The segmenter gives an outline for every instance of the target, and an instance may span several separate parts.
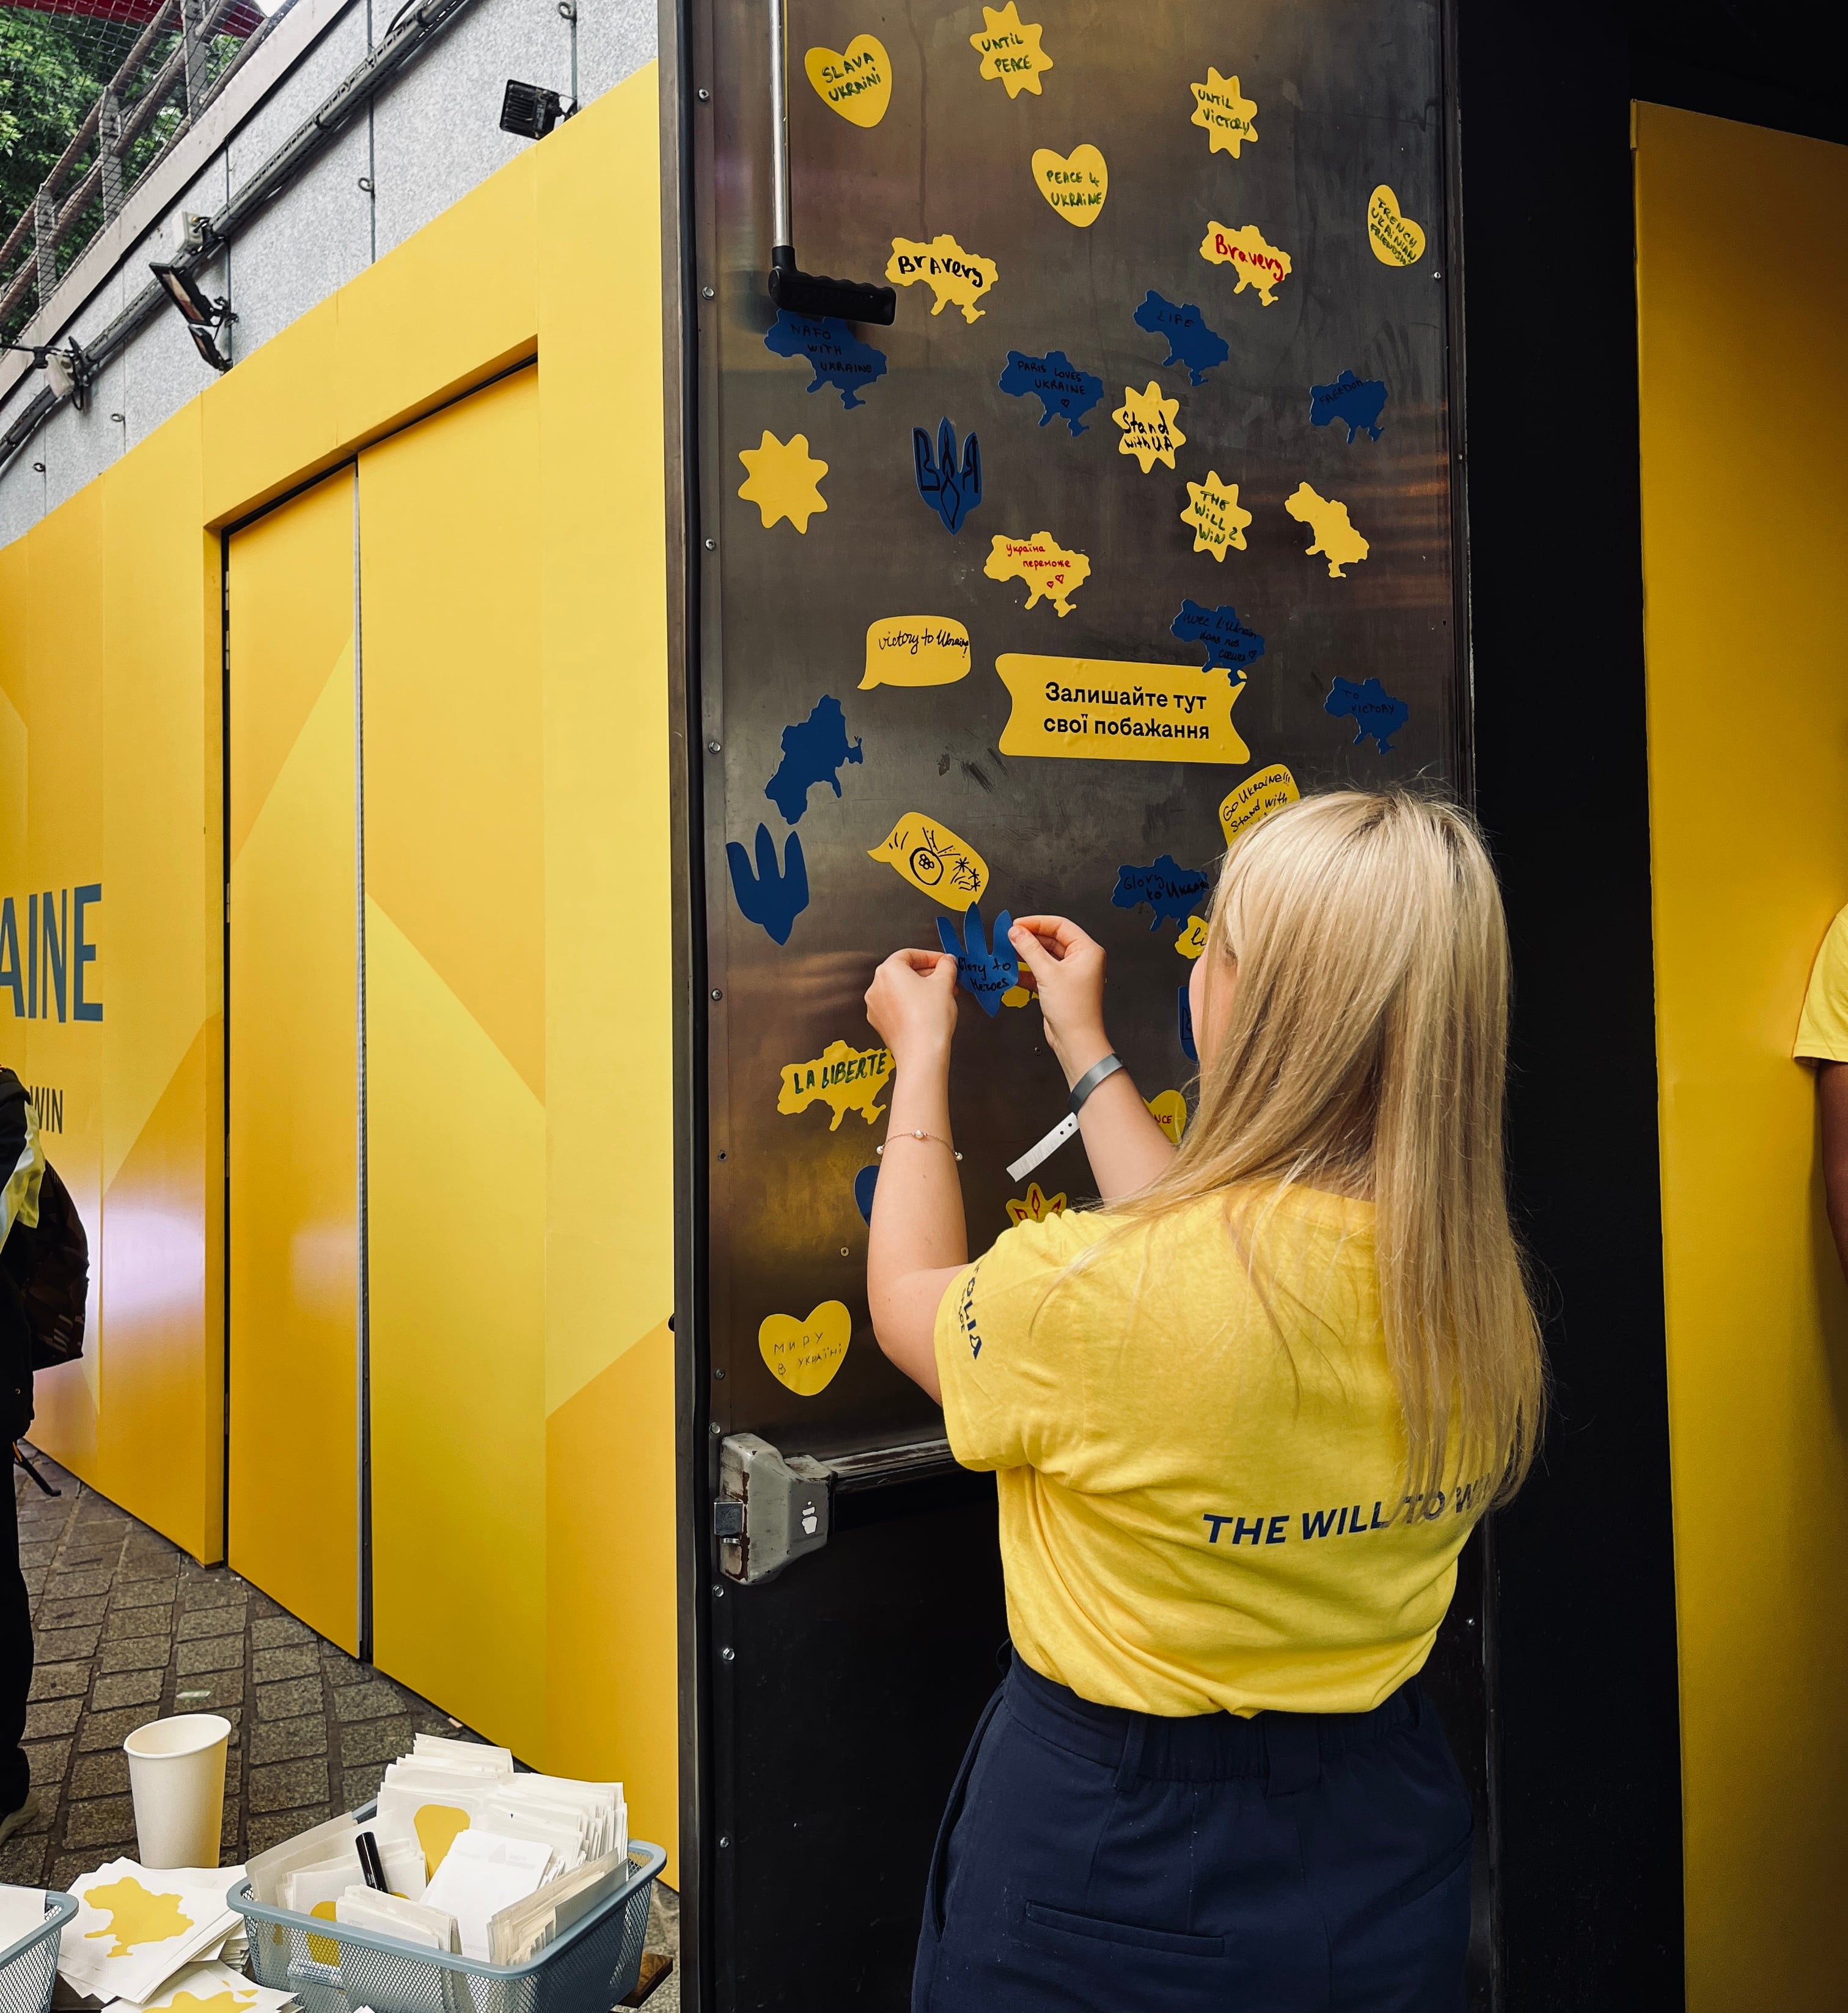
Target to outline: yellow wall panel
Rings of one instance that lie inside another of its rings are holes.
[[[543,1400],[545,1112],[531,1089],[426,958],[378,904],[366,901],[369,1224],[375,1662],[523,1757],[545,1754],[545,1450]]]
[[[1644,555],[1665,1268],[1680,1650],[1689,2009],[1824,2007],[1839,2000],[1839,1868],[1848,1861],[1848,1748],[1840,1733],[1848,1678],[1848,1558],[1839,1543],[1839,1506],[1848,1494],[1848,1296],[1821,1213],[1814,1081],[1789,1056],[1809,967],[1830,917],[1848,899],[1848,688],[1839,656],[1848,616],[1848,411],[1789,392],[1837,348],[1848,308],[1848,149],[1649,105],[1638,107],[1637,177]],[[1749,286],[1715,246],[1752,245]]]
[[[333,463],[343,451],[335,394],[339,295],[321,302],[210,385],[195,403],[205,445],[202,522],[213,525],[247,514]]]
[[[230,1024],[230,1353],[229,1557],[236,1569],[350,1652],[357,1648],[359,1606],[358,1041],[354,613],[354,476],[348,469],[233,537],[231,547],[231,829],[241,838],[231,869]]]

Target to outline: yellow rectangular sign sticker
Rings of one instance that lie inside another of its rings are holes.
[[[1012,712],[998,745],[1005,756],[1243,764],[1251,760],[1250,751],[1232,724],[1231,710],[1246,682],[1189,667],[1008,653],[996,658],[995,669],[1013,699]]]

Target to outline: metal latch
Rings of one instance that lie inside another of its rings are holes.
[[[739,1433],[721,1441],[718,1499],[713,1503],[713,1532],[719,1543],[720,1570],[730,1579],[745,1585],[761,1585],[774,1579],[793,1560],[819,1549],[828,1541],[834,1496],[878,1489],[951,1471],[957,1465],[943,1436],[821,1457],[797,1454],[786,1456],[759,1436]]]

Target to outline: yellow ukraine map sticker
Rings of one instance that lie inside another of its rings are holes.
[[[1389,186],[1382,184],[1374,189],[1368,202],[1367,225],[1369,241],[1376,258],[1389,266],[1406,267],[1417,263],[1424,256],[1427,238],[1421,226],[1402,214],[1396,195]]]
[[[1050,600],[1061,618],[1071,612],[1071,597],[1089,576],[1092,569],[1088,555],[1060,547],[1044,530],[1024,541],[999,535],[992,538],[991,552],[983,567],[985,577],[998,581],[1020,579],[1030,587],[1026,608],[1030,610],[1042,599]]]
[[[1352,526],[1346,503],[1322,497],[1305,481],[1293,494],[1285,500],[1285,508],[1291,517],[1310,526],[1315,536],[1306,552],[1306,556],[1321,556],[1327,559],[1330,578],[1344,578],[1343,567],[1366,560],[1371,549],[1367,541]]]
[[[1255,102],[1241,96],[1239,77],[1224,77],[1210,64],[1206,82],[1189,84],[1196,105],[1190,123],[1206,131],[1210,136],[1210,154],[1224,149],[1239,159],[1242,143],[1256,143],[1259,138],[1254,123],[1258,109]]]
[[[738,492],[742,499],[754,503],[760,510],[763,527],[767,530],[786,517],[799,533],[806,533],[810,516],[827,509],[818,488],[820,478],[828,474],[828,463],[810,458],[806,436],[799,433],[785,443],[766,430],[758,449],[738,451],[738,458],[748,470],[748,477]]]
[[[816,1060],[783,1066],[777,1108],[782,1115],[798,1115],[817,1102],[825,1103],[833,1113],[828,1130],[836,1132],[849,1110],[858,1111],[870,1127],[885,1109],[875,1100],[892,1074],[892,1057],[883,1046],[858,1051],[843,1041],[835,1040]]]
[[[1186,924],[1178,935],[1174,947],[1178,955],[1190,961],[1197,959],[1203,953],[1207,942],[1208,925],[1206,919],[1196,915],[1189,917]]]
[[[865,670],[858,689],[865,690],[881,685],[919,687],[956,682],[967,675],[971,666],[971,646],[967,627],[953,618],[931,616],[898,616],[877,620],[867,628]]]
[[[1218,816],[1228,849],[1242,831],[1289,803],[1299,800],[1299,792],[1291,771],[1283,764],[1274,764],[1254,774],[1228,794],[1219,806]]]
[[[1195,530],[1193,551],[1210,552],[1221,564],[1228,549],[1246,549],[1246,529],[1253,520],[1252,513],[1239,504],[1239,484],[1224,483],[1215,471],[1210,470],[1204,484],[1186,483],[1190,503],[1180,514],[1181,521]]]
[[[1050,206],[1070,223],[1078,227],[1088,227],[1100,213],[1108,191],[1108,170],[1103,155],[1096,146],[1087,143],[1075,147],[1069,156],[1062,156],[1049,148],[1036,148],[1031,159],[1035,182]]]
[[[985,30],[969,36],[970,45],[982,58],[979,73],[981,80],[1002,81],[1011,101],[1023,91],[1041,95],[1040,77],[1055,66],[1041,48],[1042,25],[1022,23],[1018,16],[1017,0],[1010,0],[999,11],[984,5]]]
[[[988,869],[979,854],[941,822],[916,811],[899,819],[885,839],[869,852],[869,857],[888,864],[914,886],[960,916],[981,897],[988,885]]]
[[[1244,764],[1251,753],[1231,723],[1231,710],[1248,681],[1213,677],[1203,681],[1197,667],[1006,653],[996,658],[995,669],[1013,701],[1009,720],[997,745],[1003,756]]]
[[[1148,1109],[1162,1130],[1177,1146],[1185,1134],[1188,1116],[1185,1097],[1179,1090],[1171,1089],[1159,1092],[1153,1099],[1145,1100]]]
[[[1157,459],[1172,470],[1175,447],[1184,444],[1187,438],[1174,423],[1180,406],[1178,399],[1163,399],[1159,383],[1152,380],[1142,393],[1126,386],[1123,404],[1112,416],[1122,431],[1119,453],[1138,458],[1142,473],[1149,474]]]
[[[1064,1191],[1048,1197],[1036,1182],[1029,1182],[1024,1199],[1008,1199],[1005,1206],[1011,1224],[1017,1225],[1028,1221],[1038,1223],[1064,1212],[1069,1198]]]
[[[941,234],[926,244],[895,236],[885,277],[896,286],[910,286],[921,280],[930,286],[935,298],[931,313],[935,317],[949,304],[958,306],[970,325],[985,311],[975,302],[998,282],[998,267],[993,260],[964,250],[950,234]]]
[[[844,53],[824,46],[809,48],[805,55],[805,69],[811,85],[831,109],[856,127],[870,129],[881,123],[890,104],[892,73],[888,54],[880,39],[867,33],[855,36]]]
[[[1289,256],[1264,240],[1255,225],[1246,225],[1236,231],[1216,222],[1210,222],[1199,247],[1199,256],[1212,264],[1231,264],[1239,274],[1235,295],[1252,287],[1257,290],[1263,306],[1274,305],[1274,288],[1292,272]]]
[[[851,1339],[852,1316],[845,1303],[835,1299],[817,1304],[805,1321],[780,1313],[767,1316],[759,1326],[759,1350],[767,1366],[786,1387],[801,1396],[815,1396],[831,1382],[845,1355]]]

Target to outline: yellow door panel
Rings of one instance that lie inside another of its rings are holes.
[[[349,1651],[358,1649],[358,1054],[352,473],[349,469],[234,537],[231,557],[230,822],[240,838],[232,867],[229,968],[230,1561],[234,1568]]]

